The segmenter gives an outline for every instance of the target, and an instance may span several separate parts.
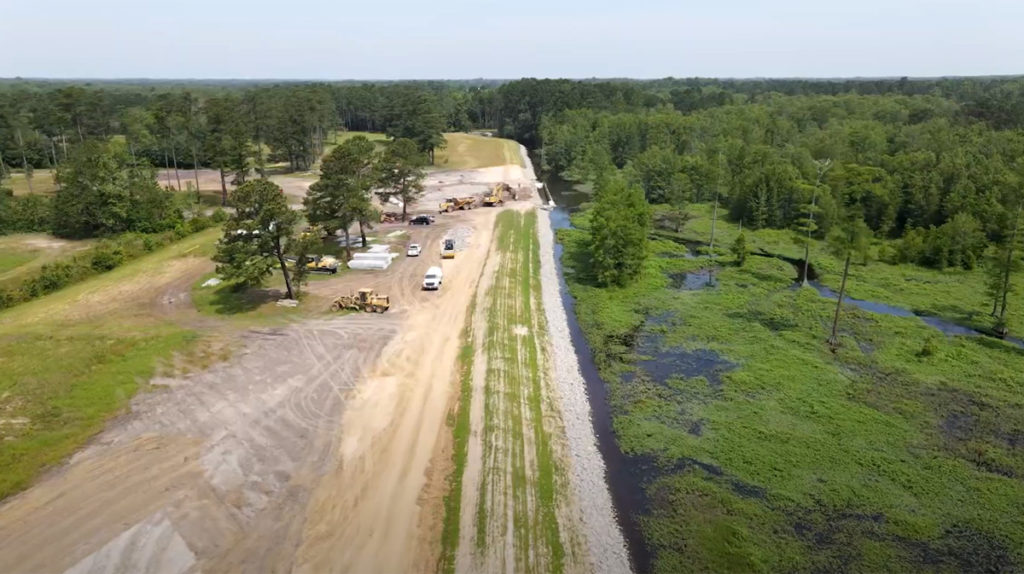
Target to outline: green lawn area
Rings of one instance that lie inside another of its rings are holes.
[[[564,263],[579,270],[569,277],[578,316],[609,390],[617,441],[635,463],[647,500],[639,521],[648,546],[655,552],[655,572],[803,572],[1018,571],[1024,568],[1024,514],[1016,511],[1024,500],[1024,350],[987,337],[945,337],[915,317],[890,317],[845,307],[840,325],[841,347],[835,355],[825,345],[835,304],[810,289],[793,289],[794,268],[779,259],[750,256],[743,268],[722,256],[715,286],[689,291],[674,287],[671,277],[709,265],[707,259],[683,259],[684,247],[669,241],[655,241],[639,282],[626,288],[601,289],[591,286],[586,274],[583,229],[560,232],[566,246]],[[876,263],[857,269],[849,283],[851,294],[915,308],[962,310],[984,305],[984,297],[973,294],[975,275],[963,273],[946,280],[942,272]],[[748,232],[748,244],[797,253],[780,232]],[[816,246],[813,262],[820,262],[826,284],[838,285],[837,264]],[[701,214],[684,233],[706,240],[705,206],[696,206]],[[719,240],[727,246],[738,228],[719,222]],[[585,228],[586,216],[575,220]]]
[[[147,311],[153,297],[153,285],[202,261],[210,254],[220,231],[214,227],[91,279],[0,313],[0,499],[28,486],[38,472],[62,460],[100,430],[109,418],[123,410],[134,393],[162,366],[168,366],[176,353],[189,353],[199,335]]]
[[[447,133],[445,136],[447,144],[445,148],[435,152],[435,169],[472,169],[505,165],[523,165],[517,142],[505,139],[462,133]]]
[[[32,234],[17,234],[0,236],[0,288],[15,286],[42,266],[77,250],[86,249],[94,243],[90,240],[73,241],[58,239],[48,234],[34,233]]]
[[[0,278],[18,267],[35,259],[35,255],[27,253],[20,253],[0,252]]]
[[[51,194],[55,192],[57,188],[56,183],[53,178],[53,174],[52,170],[44,169],[35,169],[31,179],[32,191],[36,193]],[[29,182],[24,173],[20,171],[11,172],[9,177],[0,182],[0,187],[6,187],[12,190],[15,195],[24,195],[29,193]]]

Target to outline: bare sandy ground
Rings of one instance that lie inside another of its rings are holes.
[[[203,372],[151,381],[155,388],[134,398],[130,413],[114,421],[83,450],[28,490],[0,504],[0,572],[13,573],[374,572],[425,572],[434,570],[440,537],[436,490],[445,475],[446,414],[454,397],[459,334],[490,247],[496,208],[439,216],[438,225],[423,227],[392,225],[426,247],[421,258],[400,258],[385,272],[353,272],[335,281],[310,283],[311,304],[322,304],[331,296],[368,285],[392,296],[393,310],[385,314],[348,314],[244,332],[236,356]],[[488,188],[497,181],[528,184],[522,168],[512,166],[467,172],[437,172],[428,196],[410,211],[432,211],[436,198],[450,194],[442,179]],[[188,301],[170,291],[186,289],[192,280],[176,282],[171,264],[154,279],[148,313],[170,301]],[[444,288],[437,293],[418,290],[427,266],[440,264],[445,272]],[[459,256],[442,262],[436,247],[443,236],[457,232],[461,239]],[[185,312],[170,304],[167,313]]]
[[[488,248],[496,209],[451,214],[430,227],[395,226],[426,247],[421,258],[399,258],[388,271],[351,273],[337,281],[311,283],[309,289],[316,302],[366,285],[391,295],[394,305],[388,314],[352,314],[245,332],[241,351],[228,362],[194,375],[153,380],[155,390],[136,396],[129,414],[114,422],[66,465],[0,506],[0,572],[316,572],[423,571],[432,569],[439,533],[423,525],[440,524],[420,516],[420,504],[451,396],[460,328]],[[150,279],[153,302],[142,307],[148,313],[182,298],[168,291],[186,291],[192,280],[176,282],[177,266],[168,265]],[[425,268],[438,263],[445,269],[445,286],[439,293],[419,291]],[[441,262],[437,244],[456,229],[462,238],[458,258]]]
[[[292,174],[272,175],[268,178],[279,185],[287,195],[297,198],[303,197],[308,190],[310,184],[317,180],[318,174],[311,172],[305,172]],[[196,177],[198,176],[200,190],[221,191],[221,184],[219,171],[211,169],[199,169],[197,173],[192,170],[179,169],[178,174],[181,181],[181,190],[185,191],[189,184],[195,185]],[[157,173],[157,180],[160,185],[165,187],[169,185],[177,190],[178,184],[173,170],[159,169]],[[231,183],[234,175],[228,174],[225,179],[229,193],[234,187]]]

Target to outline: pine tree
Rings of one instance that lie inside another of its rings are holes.
[[[731,246],[731,250],[736,260],[737,266],[743,266],[745,263],[747,255],[747,248],[745,234],[741,232],[737,237]]]
[[[294,228],[300,215],[289,207],[282,190],[275,184],[267,180],[258,179],[244,183],[232,192],[230,198],[237,211],[225,222],[223,238],[218,243],[214,260],[218,263],[217,272],[227,279],[242,285],[260,285],[272,273],[275,266],[279,266],[285,280],[287,299],[295,299],[290,271],[284,258],[285,246],[294,238]]]
[[[1012,224],[1012,229],[1006,239],[998,248],[994,254],[987,259],[986,272],[986,290],[993,299],[993,306],[991,314],[995,319],[994,330],[1003,337],[1009,332],[1006,323],[1006,317],[1009,295],[1014,292],[1013,275],[1021,269],[1022,265],[1020,254],[1024,248],[1021,244],[1023,235],[1020,231],[1022,206],[1018,206]]]

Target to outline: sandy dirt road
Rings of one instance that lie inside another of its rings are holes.
[[[482,209],[439,217],[438,225],[423,227],[395,226],[426,247],[421,258],[400,258],[385,272],[353,272],[335,281],[310,283],[311,300],[323,304],[328,297],[367,285],[391,295],[394,306],[389,313],[334,316],[244,332],[238,353],[228,361],[200,373],[151,381],[156,388],[133,399],[131,413],[116,420],[65,465],[49,473],[32,488],[0,504],[0,573],[92,572],[404,572],[433,570],[440,522],[424,513],[428,488],[444,470],[432,467],[443,441],[447,410],[452,396],[460,329],[489,248],[496,209]],[[438,292],[421,292],[419,286],[426,268],[437,263],[445,269],[444,287]],[[456,232],[464,239],[456,259],[440,262],[438,246],[443,237]],[[427,197],[417,211],[432,212],[437,197]],[[155,289],[153,299],[167,300],[167,289]]]

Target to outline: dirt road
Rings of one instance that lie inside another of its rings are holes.
[[[365,285],[391,295],[395,305],[390,313],[335,316],[245,332],[238,352],[228,361],[198,374],[153,380],[154,389],[133,399],[131,413],[116,420],[68,463],[45,476],[34,487],[0,504],[0,573],[89,572],[402,572],[432,570],[436,560],[439,520],[427,511],[431,488],[443,483],[444,469],[433,466],[445,436],[445,418],[452,396],[460,329],[489,248],[496,209],[482,209],[439,217],[439,225],[424,227],[399,226],[425,247],[421,258],[400,258],[385,272],[353,272],[335,281],[310,283],[314,302]],[[444,287],[438,293],[418,290],[426,268],[437,263],[445,269]],[[462,237],[457,258],[440,262],[438,245],[446,234]],[[433,211],[439,188],[416,211]],[[154,289],[154,300],[168,297],[164,289]]]

